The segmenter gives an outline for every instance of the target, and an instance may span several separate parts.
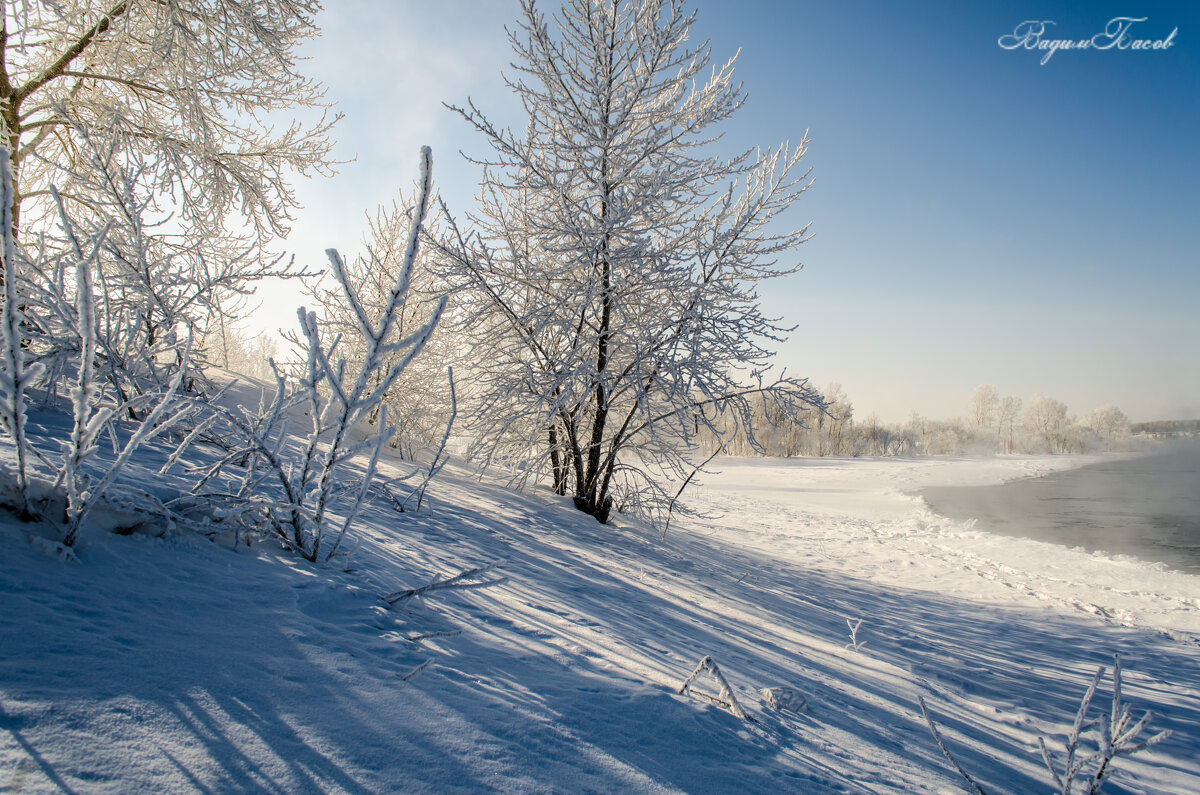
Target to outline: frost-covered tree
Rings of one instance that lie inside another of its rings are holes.
[[[3,279],[3,303],[0,307],[0,418],[0,428],[13,439],[16,462],[16,478],[18,506],[22,516],[29,516],[29,490],[28,469],[29,445],[26,434],[26,390],[41,378],[45,368],[38,364],[27,365],[21,330],[24,319],[17,288],[19,277],[17,253],[12,230],[12,186],[9,152],[0,146],[0,262],[0,273]]]
[[[967,418],[973,425],[980,429],[991,429],[994,425],[995,418],[999,409],[1000,397],[996,387],[989,384],[981,384],[974,389],[968,401],[968,408]]]
[[[1004,396],[999,402],[997,412],[998,434],[1004,445],[1004,452],[1011,453],[1015,450],[1017,423],[1021,413],[1022,403],[1021,399],[1014,396]]]
[[[1072,422],[1068,414],[1068,407],[1060,401],[1040,394],[1032,400],[1022,415],[1022,423],[1031,440],[1051,452],[1068,452],[1070,436],[1069,431]]]
[[[508,83],[523,105],[529,122],[520,133],[494,125],[474,103],[456,109],[492,146],[473,231],[444,242],[441,250],[458,285],[458,330],[476,350],[475,432],[491,458],[502,457],[525,477],[544,473],[557,492],[572,495],[578,508],[605,522],[613,508],[645,509],[665,502],[664,482],[691,471],[688,455],[698,429],[726,411],[749,419],[752,401],[765,398],[792,416],[821,399],[803,380],[764,380],[770,349],[787,330],[760,310],[757,289],[762,282],[798,268],[777,261],[805,239],[805,229],[791,230],[776,218],[811,184],[800,163],[808,141],[770,151],[749,150],[727,159],[716,154],[717,127],[740,109],[745,97],[733,77],[733,60],[711,68],[709,45],[688,46],[692,16],[679,0],[569,0],[551,23],[527,0],[519,27],[510,34],[518,73]]]
[[[62,306],[61,267],[82,240],[96,240],[100,250],[94,262],[100,372],[126,400],[147,390],[158,391],[170,381],[181,359],[184,340],[210,337],[215,329],[227,326],[238,300],[252,292],[259,279],[279,271],[271,260],[264,261],[222,238],[183,243],[168,229],[171,219],[153,211],[156,199],[147,189],[143,176],[154,167],[140,158],[122,159],[110,130],[95,131],[73,123],[70,128],[78,140],[73,186],[88,196],[88,210],[71,212],[73,205],[62,196],[61,220],[36,237],[41,256],[30,259],[31,275],[22,289],[28,320],[26,331],[30,350],[48,363],[52,380],[74,366],[76,328],[55,309]]]
[[[297,72],[295,50],[301,42],[316,35],[317,0],[28,0],[5,3],[0,41],[0,115],[4,144],[13,154],[14,226],[23,230],[33,215],[57,213],[47,200],[49,184],[57,184],[74,218],[88,207],[88,194],[76,192],[66,174],[78,168],[79,126],[111,129],[120,151],[151,165],[144,177],[148,192],[178,212],[178,223],[191,238],[214,237],[247,223],[256,243],[283,233],[295,203],[288,176],[330,169],[328,130],[335,119],[323,117],[311,124],[289,123],[277,128],[269,114],[301,108],[324,108],[322,87]]]
[[[1111,440],[1126,436],[1130,433],[1131,424],[1125,413],[1117,406],[1108,404],[1089,411],[1080,419],[1080,424],[1094,431],[1106,440]]]

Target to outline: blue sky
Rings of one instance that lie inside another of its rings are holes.
[[[1200,241],[1200,149],[1200,3],[828,3],[698,0],[694,38],[711,38],[715,61],[742,49],[737,72],[750,97],[744,111],[725,131],[729,151],[799,139],[809,129],[815,186],[792,210],[797,225],[811,220],[815,237],[795,252],[805,269],[766,291],[768,309],[800,327],[778,354],[790,373],[842,384],[862,420],[874,412],[886,421],[903,421],[913,410],[934,418],[958,415],[976,384],[993,382],[1003,394],[1056,396],[1078,413],[1115,402],[1135,420],[1200,417]],[[479,174],[457,152],[484,153],[483,143],[440,102],[464,103],[468,95],[499,121],[522,121],[499,75],[511,59],[503,28],[518,17],[516,1],[448,0],[439,3],[339,0],[319,17],[325,36],[305,49],[308,73],[324,81],[346,118],[338,128],[338,157],[352,159],[336,178],[297,185],[304,208],[286,245],[303,262],[320,265],[325,246],[357,251],[365,226],[363,215],[411,184],[420,144],[435,148],[435,180],[451,207],[468,210]],[[1119,16],[1148,18],[1131,26],[1131,38],[1162,39],[1178,28],[1169,50],[1059,51],[1042,66],[1043,52],[1001,49],[997,41],[1024,20],[1053,20],[1046,37],[1089,39]],[[299,296],[275,289],[258,322],[271,326],[290,325]]]

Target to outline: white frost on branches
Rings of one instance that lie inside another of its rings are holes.
[[[0,416],[5,430],[13,439],[18,459],[18,486],[23,514],[33,513],[26,469],[31,448],[25,433],[25,390],[44,375],[42,363],[25,364],[26,349],[60,361],[76,356],[77,377],[70,391],[72,430],[63,444],[59,465],[39,452],[37,457],[57,472],[51,488],[65,487],[66,493],[64,548],[73,548],[90,511],[116,480],[132,455],[144,442],[169,428],[190,410],[174,400],[188,374],[188,346],[182,352],[171,384],[164,390],[142,391],[132,396],[122,396],[114,378],[115,396],[97,376],[97,359],[103,355],[97,336],[98,320],[93,275],[102,271],[102,256],[109,227],[80,235],[53,185],[49,190],[58,207],[66,249],[49,259],[43,246],[25,273],[16,269],[17,251],[13,235],[13,215],[6,210],[1,219],[4,241],[3,373],[0,377],[3,398]],[[105,431],[117,439],[116,421],[125,414],[137,419],[125,442],[97,480],[85,470],[97,451],[96,442]],[[7,152],[0,149],[0,198],[8,208],[13,189],[9,177]],[[32,334],[25,324],[19,301],[37,311]],[[74,272],[74,291],[66,290],[66,272]],[[138,254],[136,247],[125,251]]]
[[[74,330],[79,342],[77,380],[70,392],[72,409],[72,432],[63,445],[63,462],[55,482],[65,486],[67,493],[65,546],[69,548],[75,545],[88,514],[117,478],[134,453],[143,443],[164,432],[190,412],[190,406],[177,403],[175,399],[189,373],[190,337],[178,363],[174,377],[166,389],[156,393],[144,392],[132,397],[109,400],[104,385],[96,376],[96,359],[99,353],[93,271],[101,272],[101,255],[109,225],[81,240],[56,189],[51,186],[51,192],[58,206],[63,230],[70,247],[62,259],[73,260],[76,279]],[[106,430],[111,432],[113,421],[125,413],[138,419],[127,440],[98,481],[94,482],[84,468],[96,451],[96,442]],[[137,245],[124,251],[145,255]],[[120,385],[114,376],[112,385],[120,396]],[[54,303],[61,305],[67,300],[61,294]]]
[[[1169,729],[1142,740],[1138,739],[1152,719],[1152,713],[1146,712],[1136,721],[1129,706],[1122,701],[1122,680],[1120,656],[1114,654],[1113,685],[1110,709],[1092,720],[1088,718],[1091,703],[1106,672],[1105,666],[1099,666],[1082,699],[1070,731],[1064,738],[1061,768],[1056,765],[1043,737],[1038,737],[1038,746],[1055,791],[1061,795],[1070,795],[1078,784],[1087,795],[1098,795],[1112,775],[1117,758],[1135,754],[1163,741],[1172,734]],[[985,790],[955,758],[948,749],[929,712],[923,696],[917,696],[920,710],[930,732],[946,759],[978,795],[985,795]],[[1083,752],[1082,743],[1093,729],[1096,750],[1090,753]]]
[[[428,341],[423,355],[411,362],[383,398],[396,432],[389,443],[404,458],[415,462],[420,452],[437,446],[448,424],[453,423],[453,401],[445,364],[455,358],[455,341],[450,335],[438,334]],[[352,286],[364,312],[380,315],[392,300],[391,293],[402,267],[416,198],[408,194],[389,207],[380,207],[369,220],[369,230],[364,239],[366,255],[342,262],[341,272]],[[345,358],[351,367],[358,367],[366,358],[366,344],[358,332],[357,311],[346,301],[346,292],[337,278],[328,282],[305,283],[322,319],[322,332],[342,335],[338,356]],[[404,308],[396,318],[397,333],[403,335],[427,322],[438,305],[440,297],[447,292],[429,262],[429,247],[425,246],[410,278]],[[426,233],[436,235],[436,229],[427,229]]]
[[[821,400],[805,381],[764,379],[772,348],[788,330],[761,312],[757,290],[761,282],[799,269],[777,261],[806,238],[806,229],[788,230],[776,219],[811,184],[801,164],[808,140],[772,151],[749,150],[728,159],[711,155],[717,125],[733,116],[745,100],[729,62],[711,69],[709,47],[687,48],[692,20],[678,1],[566,2],[553,31],[531,1],[523,3],[524,20],[511,37],[520,75],[508,82],[525,107],[529,122],[521,134],[497,127],[473,104],[455,110],[481,133],[493,149],[472,230],[464,233],[450,221],[440,247],[448,275],[459,287],[454,329],[473,344],[474,432],[482,459],[509,463],[520,479],[545,475],[558,494],[572,494],[578,507],[604,522],[613,508],[654,513],[670,502],[669,482],[686,478],[697,432],[725,413],[748,419],[752,404],[763,400],[791,418]]]
[[[312,560],[333,556],[358,512],[367,487],[373,478],[380,449],[393,432],[386,422],[386,411],[380,413],[376,438],[355,443],[350,438],[350,431],[380,409],[388,392],[428,341],[446,306],[446,297],[440,299],[428,321],[403,336],[393,334],[407,298],[432,193],[432,156],[429,147],[422,147],[419,180],[420,186],[396,281],[389,294],[389,300],[377,320],[370,319],[347,274],[345,264],[336,249],[327,250],[332,272],[343,291],[361,342],[365,343],[365,355],[352,382],[347,371],[345,359],[336,358],[340,337],[324,344],[316,314],[301,308],[298,313],[307,348],[306,375],[299,381],[308,401],[312,423],[297,486],[298,493],[311,494],[306,511],[294,505],[292,514],[293,544]],[[326,533],[326,513],[336,492],[334,472],[365,449],[372,451],[358,494],[344,515],[326,552],[321,549]]]
[[[421,149],[419,190],[404,243],[399,271],[378,314],[369,312],[349,276],[344,261],[335,249],[327,250],[332,273],[350,315],[360,357],[352,364],[340,352],[345,340],[340,333],[327,340],[318,315],[302,307],[298,311],[304,355],[303,367],[293,386],[278,371],[275,395],[270,406],[255,414],[214,405],[215,425],[194,437],[226,446],[226,453],[203,474],[192,492],[212,512],[214,504],[225,503],[216,513],[239,524],[267,525],[283,543],[310,561],[325,561],[337,553],[367,496],[383,446],[394,433],[384,401],[405,370],[426,346],[446,306],[446,297],[439,298],[426,321],[414,328],[400,329],[420,248],[424,222],[432,197],[432,155],[428,146]],[[303,407],[309,427],[296,436],[300,449],[294,456],[288,448],[288,417],[297,415]],[[240,470],[240,485],[232,492],[204,490],[219,474]],[[350,466],[367,452],[364,469],[349,477]],[[356,438],[373,420],[378,429],[372,437]]]
[[[146,176],[149,192],[178,206],[182,227],[193,239],[218,238],[247,222],[259,243],[285,232],[296,199],[287,181],[291,174],[329,173],[332,117],[275,127],[266,114],[303,108],[326,109],[323,87],[297,72],[296,47],[317,35],[318,0],[27,0],[4,4],[4,47],[0,49],[0,109],[5,143],[13,153],[19,229],[37,216],[53,217],[53,207],[43,200],[50,183],[58,184],[74,217],[87,207],[88,198],[63,181],[60,169],[73,169],[79,141],[73,123],[112,128],[121,157],[143,158],[153,166]]]
[[[1138,737],[1147,728],[1153,713],[1145,712],[1140,719],[1134,720],[1130,707],[1122,702],[1121,664],[1119,655],[1115,655],[1112,675],[1113,689],[1109,711],[1089,721],[1087,716],[1093,697],[1107,670],[1100,666],[1082,699],[1071,730],[1064,740],[1064,753],[1061,771],[1056,767],[1043,737],[1039,737],[1038,742],[1042,757],[1060,795],[1070,795],[1078,778],[1086,794],[1093,795],[1099,792],[1112,773],[1115,760],[1141,751],[1168,738],[1172,732],[1165,730],[1139,742]],[[1092,729],[1096,731],[1096,750],[1089,754],[1081,753],[1080,745],[1085,733]]]
[[[0,228],[3,232],[3,269],[2,273],[4,296],[0,323],[2,327],[0,362],[0,425],[13,438],[17,460],[16,478],[20,513],[29,515],[28,455],[29,445],[25,432],[26,422],[26,390],[41,378],[44,368],[38,363],[27,364],[23,344],[23,314],[18,293],[20,277],[17,265],[17,249],[14,243],[12,214],[14,197],[9,152],[0,146]]]
[[[702,698],[729,711],[737,717],[746,720],[750,718],[738,701],[730,684],[714,660],[709,656],[704,656],[696,667],[683,683],[678,692],[681,696],[691,694]],[[718,693],[715,695],[695,689],[695,683],[702,673],[708,673],[718,686]]]

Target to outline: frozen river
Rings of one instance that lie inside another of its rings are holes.
[[[1086,550],[1129,555],[1195,574],[1200,572],[1200,442],[1176,443],[1150,456],[1114,460],[1001,485],[932,487],[921,490],[926,501],[935,512],[953,519],[976,519],[980,530],[1013,536],[1032,538]]]

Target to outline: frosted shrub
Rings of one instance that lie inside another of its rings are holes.
[[[305,361],[297,378],[290,380],[277,372],[276,392],[271,404],[255,413],[213,405],[215,431],[205,427],[192,436],[223,445],[224,455],[204,473],[193,488],[194,506],[239,526],[266,530],[309,561],[325,561],[337,553],[373,482],[381,449],[394,433],[384,401],[404,371],[429,340],[445,307],[445,298],[440,299],[426,322],[402,335],[397,322],[405,307],[432,192],[430,149],[421,151],[420,184],[398,274],[378,317],[370,317],[352,283],[344,261],[335,249],[327,250],[332,275],[342,290],[362,354],[355,369],[339,353],[343,335],[326,340],[317,314],[301,307],[298,312]],[[297,416],[302,408],[307,426],[295,437],[300,450],[290,450],[288,420]],[[238,479],[233,490],[207,487],[222,473]],[[379,431],[371,438],[355,439],[355,428],[366,427],[372,417]],[[350,476],[353,465],[367,453],[364,470]]]
[[[104,405],[104,390],[95,377],[95,360],[97,353],[97,322],[92,276],[103,235],[96,238],[90,253],[86,256],[56,191],[52,190],[59,205],[63,227],[73,246],[72,250],[76,263],[76,324],[80,342],[78,379],[71,393],[73,422],[71,435],[63,446],[63,464],[55,484],[63,483],[67,491],[66,523],[68,528],[63,543],[66,547],[74,547],[84,520],[96,502],[112,484],[131,456],[143,442],[165,430],[185,414],[187,406],[171,407],[187,373],[190,344],[185,350],[170,386],[159,395],[139,395],[112,405]],[[100,479],[93,483],[84,470],[84,465],[96,450],[96,441],[113,420],[125,412],[135,415],[135,408],[145,411],[126,443]]]
[[[134,452],[149,439],[167,429],[189,410],[174,400],[188,371],[188,351],[183,350],[173,380],[165,390],[125,396],[114,378],[107,382],[97,377],[97,361],[102,355],[97,330],[100,325],[92,274],[99,272],[109,226],[85,236],[77,232],[54,187],[49,190],[57,204],[66,247],[59,255],[47,256],[43,248],[24,274],[16,268],[18,252],[13,240],[12,189],[8,150],[0,149],[0,200],[5,208],[2,220],[4,245],[3,373],[0,377],[0,422],[13,440],[17,458],[17,483],[21,511],[26,517],[41,513],[30,494],[28,470],[31,452],[54,473],[52,491],[65,490],[63,547],[74,547],[89,512],[111,487]],[[26,391],[47,372],[41,362],[26,363],[27,350],[51,360],[76,359],[78,374],[70,391],[72,430],[61,446],[61,456],[56,463],[51,452],[34,451],[25,432]],[[129,437],[97,480],[86,470],[97,449],[97,441],[123,415],[138,418]],[[20,301],[26,303],[36,318],[30,326],[39,333],[28,336]],[[73,300],[64,284],[68,270],[74,273]]]
[[[1064,795],[1070,795],[1076,782],[1090,795],[1098,793],[1111,775],[1115,761],[1119,757],[1132,755],[1164,740],[1172,734],[1168,729],[1139,742],[1138,737],[1148,725],[1153,713],[1147,712],[1135,721],[1129,706],[1122,703],[1121,665],[1119,655],[1115,655],[1112,675],[1113,689],[1109,711],[1091,720],[1087,718],[1091,702],[1105,673],[1105,666],[1100,666],[1082,700],[1070,732],[1063,741],[1064,755],[1060,770],[1056,766],[1044,739],[1039,737],[1039,745],[1043,759],[1058,792]],[[1083,753],[1080,745],[1086,732],[1095,730],[1096,751]]]
[[[1048,748],[1044,737],[1039,737],[1038,744],[1055,791],[1061,795],[1071,795],[1077,786],[1088,795],[1097,795],[1111,777],[1117,758],[1135,754],[1168,738],[1172,732],[1163,731],[1143,740],[1137,739],[1147,729],[1153,713],[1147,712],[1135,721],[1130,707],[1122,702],[1122,682],[1120,656],[1115,654],[1112,678],[1113,687],[1109,711],[1089,720],[1090,705],[1107,670],[1103,665],[1099,667],[1082,699],[1070,731],[1065,737],[1060,761],[1056,761]],[[984,789],[956,760],[946,746],[929,713],[923,697],[918,697],[919,705],[927,726],[944,756],[975,792],[984,795]],[[1086,751],[1083,745],[1090,733],[1096,746],[1094,751]]]
[[[427,146],[421,151],[419,189],[399,273],[388,303],[376,320],[369,318],[348,276],[341,256],[333,248],[327,251],[333,275],[344,293],[366,353],[352,379],[346,371],[345,360],[336,359],[340,336],[327,344],[323,341],[316,314],[301,308],[298,313],[307,349],[307,360],[300,386],[307,403],[311,421],[295,492],[305,496],[305,505],[290,505],[291,544],[309,560],[334,555],[359,510],[373,476],[381,447],[393,433],[381,408],[385,397],[405,369],[426,345],[445,307],[445,297],[440,300],[428,322],[396,340],[393,333],[405,305],[432,192],[431,151]],[[368,448],[372,453],[359,487],[336,527],[328,527],[327,513],[340,488],[333,473]],[[379,410],[378,433],[374,439],[354,443],[349,435],[353,428]],[[321,548],[327,537],[331,540],[326,551]]]

